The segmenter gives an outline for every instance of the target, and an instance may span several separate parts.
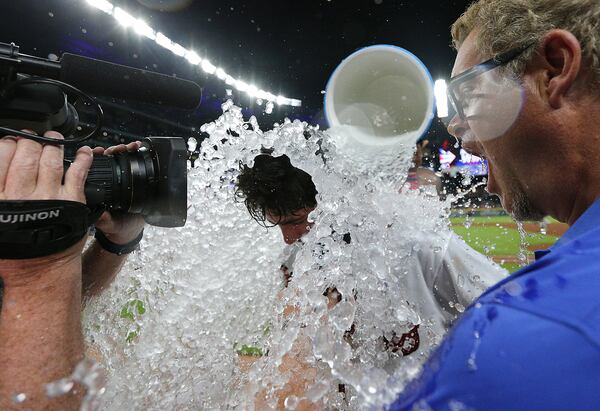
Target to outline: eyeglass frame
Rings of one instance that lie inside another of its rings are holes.
[[[483,62],[478,64],[450,79],[448,85],[448,96],[451,104],[461,119],[466,122],[467,119],[462,107],[456,95],[455,90],[459,85],[479,75],[505,65],[509,63],[518,57],[524,52],[535,44],[537,44],[534,41],[523,46],[509,50],[505,52],[498,54],[491,58]]]

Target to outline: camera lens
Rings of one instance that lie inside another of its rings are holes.
[[[155,193],[155,171],[153,163],[149,152],[138,152],[136,153],[126,153],[118,154],[113,157],[105,156],[95,157],[87,177],[85,191],[87,203],[91,208],[102,205],[108,209],[141,214],[147,213],[151,200]]]
[[[166,227],[184,226],[187,215],[187,148],[183,138],[153,137],[145,139],[146,147],[137,152],[120,153],[114,156],[95,156],[86,181],[85,193],[88,206],[93,209],[97,207],[143,215],[148,224]]]

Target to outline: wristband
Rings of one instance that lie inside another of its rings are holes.
[[[128,254],[136,250],[140,242],[143,237],[143,229],[137,237],[133,240],[123,245],[117,244],[111,241],[106,237],[102,231],[96,229],[95,236],[96,241],[99,243],[104,250],[117,255],[123,255]]]
[[[0,204],[0,259],[27,259],[47,256],[63,251],[80,241],[87,233],[93,216],[91,211],[85,204],[73,201],[57,200],[2,200]]]

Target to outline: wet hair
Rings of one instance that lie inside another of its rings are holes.
[[[262,225],[267,226],[266,214],[268,212],[281,218],[301,209],[308,208],[314,208],[317,204],[316,199],[317,191],[310,175],[304,171],[292,165],[288,156],[284,155],[274,157],[268,154],[260,154],[254,158],[254,166],[250,167],[240,162],[240,173],[236,182],[236,197],[244,202],[252,218]]]

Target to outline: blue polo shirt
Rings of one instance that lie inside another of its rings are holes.
[[[536,261],[487,290],[466,312],[425,365],[421,376],[412,382],[392,406],[391,410],[507,411],[600,410],[600,199],[596,201],[550,250],[536,253]]]

